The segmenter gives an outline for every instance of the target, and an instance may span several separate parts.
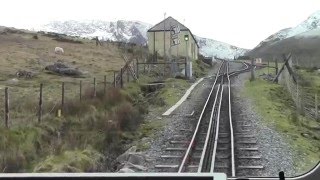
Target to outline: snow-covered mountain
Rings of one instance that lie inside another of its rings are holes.
[[[310,31],[315,29],[320,28],[320,11],[317,11],[311,15],[304,21],[295,27],[283,29],[274,34],[270,36],[266,39],[261,42],[256,48],[261,47],[259,46],[269,45],[277,42],[287,38],[292,37],[296,35]]]
[[[78,21],[70,20],[68,21],[54,21],[47,24],[43,26],[37,27],[36,30],[43,31],[61,33],[73,36],[88,37],[92,38],[98,36],[99,39],[106,40],[118,41],[129,42],[139,44],[147,44],[147,30],[153,26],[150,24],[138,21],[128,21],[120,20],[115,22],[111,22],[96,20]],[[200,47],[200,53],[206,56],[216,56],[221,58],[225,58],[232,59],[236,56],[243,55],[247,50],[243,49],[221,42],[210,39],[200,37],[196,37]]]
[[[217,56],[218,58],[222,58],[233,59],[234,57],[238,58],[237,57],[242,55],[248,51],[247,49],[240,48],[229,44],[211,39],[199,37],[196,36],[196,38],[200,47],[200,53],[206,56]]]
[[[73,36],[88,37],[90,38],[98,36],[99,39],[116,41],[129,42],[139,44],[147,44],[147,36],[146,32],[152,25],[145,23],[137,21],[125,21],[121,20],[113,22],[109,22],[105,21],[96,20],[78,21],[70,20],[68,21],[54,21],[41,27],[37,28],[37,30],[60,33]]]
[[[251,57],[258,57],[266,59],[274,59],[272,58],[282,59],[282,55],[285,54],[292,53],[292,56],[298,61],[300,65],[308,67],[320,67],[320,60],[319,62],[320,54],[320,11],[317,11],[310,16],[304,21],[300,24],[295,27],[282,30],[274,34],[262,42],[256,47],[250,51],[244,54]]]

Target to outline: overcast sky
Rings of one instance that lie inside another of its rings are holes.
[[[50,0],[6,0],[0,2],[0,25],[17,27],[19,28],[23,27],[28,28],[54,20],[85,20],[96,19],[109,21],[122,20],[137,20],[149,23],[153,25],[163,20],[164,13],[166,12],[167,16],[171,16],[183,23],[196,35],[221,41],[244,48],[253,48],[261,41],[270,35],[284,28],[295,26],[307,18],[311,14],[320,9],[320,0],[161,0],[157,1],[149,0]]]

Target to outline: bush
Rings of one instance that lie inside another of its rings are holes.
[[[140,123],[142,119],[142,118],[137,110],[136,111],[130,103],[123,103],[116,107],[114,112],[115,116],[115,119],[118,124],[120,128],[120,130],[124,130],[131,131],[136,129]]]

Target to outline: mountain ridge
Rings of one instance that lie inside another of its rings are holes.
[[[105,40],[120,41],[134,43],[143,45],[147,45],[147,30],[151,28],[153,25],[139,21],[132,21],[120,20],[111,22],[99,20],[87,20],[83,21],[69,20],[67,21],[53,21],[46,24],[42,26],[36,28],[36,30],[41,31],[53,32],[60,33],[68,35],[84,37],[91,38],[98,36],[100,40]],[[243,54],[249,50],[241,48],[223,42],[217,41],[212,39],[195,36],[199,43],[200,49],[200,53],[206,56],[216,56],[222,58],[232,59]]]

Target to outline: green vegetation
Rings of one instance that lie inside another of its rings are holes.
[[[245,88],[243,95],[252,99],[255,106],[255,110],[262,116],[266,125],[274,127],[279,132],[285,136],[292,148],[296,150],[297,154],[296,155],[295,163],[298,173],[304,173],[308,171],[317,164],[320,159],[319,148],[320,150],[320,144],[319,123],[298,114],[294,103],[287,91],[280,85],[257,78],[254,82],[247,81],[245,84]]]
[[[90,96],[84,96],[84,100],[81,103],[77,100],[71,100],[67,101],[63,110],[63,116],[59,118],[49,115],[45,116],[41,124],[35,123],[25,124],[7,129],[3,128],[0,133],[1,137],[0,153],[3,159],[0,163],[0,169],[4,172],[28,172],[32,171],[41,172],[47,171],[54,172],[86,172],[108,170],[106,166],[101,164],[105,164],[101,158],[97,159],[105,153],[109,154],[118,155],[123,151],[121,141],[121,133],[126,132],[134,132],[142,121],[142,114],[137,107],[132,105],[132,99],[117,89],[109,89],[106,95],[99,90],[95,99]],[[65,158],[70,154],[75,154],[69,159]],[[88,159],[93,159],[89,163]]]
[[[42,162],[41,162],[35,166],[34,171],[35,172],[84,172],[82,171],[89,172],[98,172],[102,170],[103,170],[104,165],[102,164],[104,161],[104,156],[98,152],[89,147],[88,149],[82,150],[66,151],[58,155],[51,155],[48,157]]]
[[[10,117],[9,128],[4,128],[3,123],[0,127],[0,172],[81,172],[110,171],[109,161],[114,159],[131,145],[136,145],[140,151],[148,149],[150,145],[142,139],[152,138],[156,132],[162,128],[164,124],[161,118],[143,120],[145,114],[152,110],[155,116],[159,116],[167,108],[180,99],[191,84],[185,80],[169,78],[164,80],[165,86],[153,92],[142,91],[141,87],[146,84],[158,80],[153,76],[142,75],[136,82],[125,83],[125,89],[115,89],[108,86],[107,93],[103,92],[103,76],[107,74],[107,82],[111,82],[113,78],[113,70],[119,70],[124,64],[121,55],[121,51],[117,45],[110,44],[100,47],[96,47],[94,41],[74,39],[55,40],[51,37],[40,33],[36,34],[22,33],[17,34],[0,35],[0,51],[7,52],[0,54],[0,90],[3,95],[3,87],[9,87],[10,103]],[[43,67],[59,60],[89,73],[82,78],[78,79],[46,73]],[[43,83],[43,117],[41,123],[37,122],[39,83]],[[31,79],[20,79],[13,83],[12,78],[18,78],[14,75],[19,69],[31,71],[37,74]],[[194,73],[196,77],[203,76],[207,70],[207,66],[197,60],[194,64]],[[65,82],[65,101],[61,117],[56,117],[57,112],[60,108],[61,94],[61,82]],[[145,49],[135,46],[130,49],[128,56],[140,55]],[[59,55],[54,53],[54,46],[64,47],[65,54]],[[97,77],[97,95],[93,98],[93,77]],[[82,102],[79,101],[79,83],[82,79]],[[0,114],[3,118],[3,103],[0,103]],[[2,95],[0,101],[4,102]]]
[[[299,67],[299,68],[296,67],[298,71],[298,73],[301,77],[301,82],[299,83],[303,83],[304,87],[307,91],[309,93],[315,94],[316,92],[320,97],[320,72],[315,70],[315,68],[303,68]]]

